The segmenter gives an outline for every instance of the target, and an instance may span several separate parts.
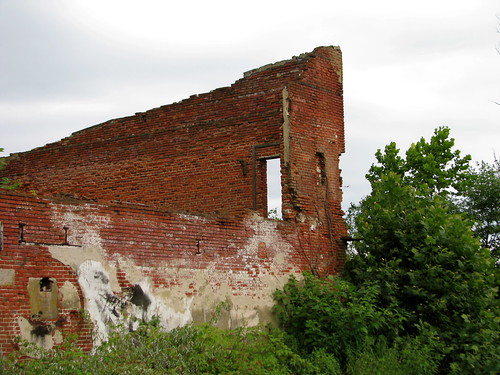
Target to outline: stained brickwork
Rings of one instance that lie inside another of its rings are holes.
[[[53,258],[45,244],[52,243],[63,244],[62,228],[53,229],[47,211],[47,202],[35,198],[1,193],[0,198],[0,221],[4,226],[3,239],[4,246],[0,254],[0,268],[4,271],[12,272],[12,283],[0,283],[0,297],[3,305],[0,311],[0,353],[7,353],[17,346],[16,339],[21,336],[21,320],[29,326],[30,334],[36,337],[38,333],[46,332],[50,335],[57,330],[64,330],[68,333],[73,332],[78,332],[80,339],[80,345],[84,348],[90,349],[92,344],[91,337],[91,328],[82,318],[81,307],[63,308],[63,298],[60,298],[58,316],[42,316],[41,311],[33,312],[32,307],[42,311],[38,297],[37,290],[32,290],[31,294],[37,294],[33,301],[30,297],[30,287],[35,286],[34,280],[48,278],[55,280],[60,287],[67,282],[78,285],[76,274],[72,268]],[[77,297],[83,301],[81,291]]]
[[[11,193],[1,193],[0,198],[0,220],[4,225],[4,248],[0,254],[1,269],[13,270],[15,283],[0,285],[3,307],[0,313],[0,344],[3,352],[12,350],[15,337],[20,335],[19,318],[23,318],[32,324],[30,334],[39,326],[80,332],[82,346],[91,347],[89,327],[81,315],[81,310],[86,304],[79,286],[77,274],[82,263],[90,259],[96,259],[105,264],[116,283],[116,295],[123,297],[141,278],[148,278],[155,289],[177,294],[177,298],[195,298],[190,311],[193,320],[203,320],[203,306],[213,304],[206,301],[229,298],[240,310],[244,304],[256,305],[269,310],[271,306],[260,306],[263,300],[269,305],[270,294],[284,283],[289,275],[318,267],[321,230],[299,226],[291,222],[266,220],[254,215],[243,218],[223,219],[171,213],[162,210],[130,205],[99,205],[80,202],[59,202]],[[59,316],[44,315],[44,311],[34,312],[34,306],[39,306],[38,296],[50,291],[33,290],[35,280],[49,280],[57,284],[51,290],[61,289],[69,282],[77,292],[78,303],[68,304],[67,299],[74,297],[59,294]],[[257,321],[269,321],[269,311],[261,310]],[[228,326],[236,326],[243,323],[236,317]],[[133,273],[140,272],[140,278]]]
[[[87,292],[96,288],[91,282],[98,280],[107,304],[123,305],[141,300],[141,308],[165,315],[164,325],[170,327],[190,321],[205,321],[213,304],[228,298],[231,307],[221,325],[229,327],[271,320],[272,291],[285,283],[289,275],[307,270],[319,274],[339,272],[345,259],[344,243],[345,225],[342,218],[339,158],[344,149],[344,142],[341,53],[337,47],[319,47],[310,53],[251,71],[233,85],[129,117],[109,121],[78,132],[58,142],[10,157],[2,176],[21,180],[23,184],[20,191],[0,193],[0,225],[3,229],[0,256],[0,289],[5,308],[0,313],[0,343],[2,352],[11,351],[15,335],[36,341],[38,336],[57,344],[61,330],[80,332],[82,346],[91,347],[91,330],[81,314],[82,307],[95,313],[91,320],[107,320],[95,312],[96,297]],[[267,158],[280,158],[283,221],[267,220],[266,163]],[[139,291],[148,294],[148,298],[126,295]],[[33,309],[49,310],[47,317]]]

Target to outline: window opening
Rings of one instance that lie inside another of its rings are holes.
[[[25,228],[26,224],[22,223],[19,223],[19,241],[20,243],[25,242],[25,237],[24,239],[25,232]]]
[[[281,211],[282,200],[281,170],[279,157],[272,159],[266,159],[267,197],[267,201],[268,217],[274,219],[282,220],[282,209]]]
[[[40,287],[40,291],[43,292],[48,292],[52,291],[52,285],[53,281],[46,277],[45,277],[39,280],[41,281],[39,283]]]
[[[65,226],[63,227],[64,233],[64,240],[63,245],[69,245],[68,238],[68,233],[69,227]]]
[[[276,143],[268,143],[253,145],[252,148],[252,191],[253,209],[257,211],[257,150],[269,147],[278,146],[281,144],[274,142]],[[277,155],[275,156],[270,156],[266,158],[260,158],[261,163],[267,159],[271,159],[280,157]],[[267,163],[264,163],[264,167],[265,167]]]

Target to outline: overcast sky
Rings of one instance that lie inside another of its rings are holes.
[[[492,162],[495,154],[500,157],[500,106],[493,102],[500,102],[500,55],[494,47],[500,42],[499,26],[500,0],[422,0],[418,1],[384,0],[237,1],[83,0],[0,0],[0,146],[6,150],[2,155],[31,149],[64,138],[73,132],[110,119],[126,116],[180,100],[194,94],[229,85],[241,77],[245,71],[311,51],[320,45],[339,45],[343,51],[346,148],[342,161],[345,207],[370,192],[364,177],[377,149],[395,140],[403,151],[422,136],[429,138],[437,126],[449,126],[459,149],[472,155],[474,160]]]

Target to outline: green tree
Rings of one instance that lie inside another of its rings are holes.
[[[500,161],[496,160],[492,165],[482,162],[475,169],[471,169],[470,173],[472,177],[466,186],[463,195],[458,201],[458,206],[462,212],[466,213],[470,219],[474,222],[473,231],[480,240],[484,248],[489,248],[498,266],[500,263]]]
[[[391,173],[400,176],[402,184],[411,186],[423,195],[433,195],[438,194],[442,195],[455,194],[461,191],[470,178],[469,170],[470,154],[461,158],[459,150],[453,150],[454,139],[449,137],[450,129],[446,127],[441,127],[435,130],[429,143],[423,137],[416,143],[412,144],[406,152],[406,158],[399,156],[399,150],[394,142],[386,146],[384,154],[380,149],[375,154],[378,164],[372,165],[366,177],[372,185]]]
[[[471,179],[468,169],[469,155],[461,159],[459,151],[453,151],[454,140],[449,138],[449,128],[438,128],[429,142],[423,139],[409,148],[405,158],[399,157],[399,151],[394,143],[387,146],[384,153],[378,151],[376,155],[378,164],[371,167],[367,176],[373,191],[352,211],[358,213],[354,219],[355,236],[364,239],[356,244],[356,253],[346,264],[345,277],[359,288],[376,283],[381,290],[376,303],[380,308],[396,308],[405,319],[402,331],[407,334],[417,335],[432,331],[442,344],[441,351],[445,358],[442,367],[443,371],[455,371],[465,373],[489,373],[483,369],[500,370],[496,361],[500,355],[498,337],[499,326],[498,305],[494,264],[487,250],[482,249],[471,229],[471,224],[460,214],[454,213],[449,197],[462,191]]]

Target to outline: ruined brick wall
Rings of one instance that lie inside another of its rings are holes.
[[[310,239],[314,235],[307,232],[308,228],[315,228],[316,238],[309,241],[318,243],[318,251],[314,256],[318,273],[323,274],[340,270],[345,260],[345,253],[341,244],[341,238],[346,232],[341,206],[342,198],[342,182],[339,161],[340,154],[344,152],[345,145],[343,117],[342,64],[340,52],[333,48],[321,48],[314,51],[320,57],[309,61],[308,68],[301,74],[301,80],[289,83],[285,89],[284,98],[285,127],[289,126],[288,140],[285,136],[283,156],[287,172],[283,174],[283,208],[286,217],[293,218],[297,223],[308,224],[302,227],[304,240]]]
[[[341,52],[336,47],[320,47],[309,53],[293,59],[251,71],[233,85],[204,94],[195,95],[183,101],[124,118],[114,120],[80,131],[65,139],[34,150],[11,157],[3,175],[23,182],[23,191],[34,191],[39,195],[65,195],[102,201],[139,202],[176,211],[230,215],[240,215],[255,209],[265,215],[267,211],[265,171],[265,157],[280,157],[282,165],[285,216],[292,219],[301,210],[316,212],[314,208],[317,192],[311,193],[309,184],[316,178],[316,152],[324,153],[329,176],[329,194],[336,205],[341,201],[338,166],[338,157],[344,150]]]
[[[49,347],[61,341],[63,331],[80,333],[80,345],[89,348],[92,344],[89,327],[80,312],[85,308],[94,322],[105,321],[121,314],[123,310],[129,308],[128,317],[141,308],[140,317],[158,315],[165,327],[172,328],[193,321],[209,321],[218,303],[225,301],[228,307],[219,323],[223,328],[271,321],[272,292],[283,285],[291,274],[297,275],[310,267],[308,255],[314,253],[307,243],[300,245],[300,230],[292,223],[266,220],[254,214],[238,219],[220,219],[172,213],[142,206],[124,205],[97,205],[79,201],[61,202],[11,193],[0,193],[0,215],[2,246],[0,253],[0,293],[2,300],[0,315],[0,350],[5,353],[13,349],[15,337],[20,337]],[[43,280],[51,280],[51,291],[43,290]],[[147,296],[141,299],[137,295],[137,290]]]
[[[221,326],[228,327],[272,321],[272,292],[286,282],[289,275],[309,271],[321,275],[341,271],[345,258],[345,245],[342,239],[346,232],[341,209],[342,194],[339,161],[344,145],[341,53],[337,47],[318,47],[312,53],[250,71],[233,85],[129,117],[110,121],[78,132],[58,142],[10,157],[2,176],[22,180],[23,188],[15,193],[0,192],[0,290],[5,308],[0,314],[0,343],[2,352],[12,350],[12,337],[19,336],[48,347],[58,344],[63,330],[80,332],[82,346],[91,347],[91,329],[81,314],[83,307],[89,314],[95,328],[105,340],[106,324],[126,315],[141,320],[159,314],[165,327],[170,328],[192,321],[207,321],[218,303],[225,301],[228,308],[221,320]],[[267,220],[266,162],[269,158],[280,158],[283,221]]]

